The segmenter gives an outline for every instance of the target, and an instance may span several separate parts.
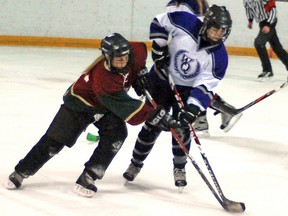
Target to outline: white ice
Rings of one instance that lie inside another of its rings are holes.
[[[2,46],[0,54],[0,96],[1,100],[0,113],[1,122],[0,151],[0,213],[5,216],[16,215],[67,215],[136,216],[173,215],[182,216],[186,215],[221,216],[232,214],[223,210],[189,160],[186,167],[188,184],[181,194],[174,185],[172,170],[171,135],[167,132],[162,133],[148,158],[141,172],[133,182],[127,184],[122,176],[130,162],[134,143],[141,126],[128,126],[129,135],[122,148],[111,164],[102,180],[95,182],[99,190],[92,199],[80,197],[72,192],[73,185],[97,144],[87,142],[85,138],[87,132],[97,133],[96,128],[90,127],[80,137],[77,143],[71,149],[65,148],[33,176],[25,180],[21,188],[12,192],[4,188],[3,184],[16,165],[26,154],[45,132],[62,102],[62,95],[68,87],[99,54],[99,50],[91,49],[8,47]],[[211,138],[199,139],[208,158],[226,197],[232,200],[244,202],[247,208],[245,212],[233,215],[262,216],[287,216],[288,176],[288,102],[288,89],[284,88],[245,111],[243,116],[231,131],[225,133],[219,129],[220,123],[220,115],[214,116],[212,110],[208,111]],[[238,108],[247,104],[269,91],[277,88],[286,81],[288,74],[280,60],[272,59],[275,76],[273,81],[263,83],[255,79],[261,71],[259,59],[254,57],[241,57],[231,56],[226,77],[217,91],[226,100]],[[201,158],[197,147],[193,144],[190,154],[194,157],[210,181],[210,177]],[[150,59],[147,66],[152,66]]]

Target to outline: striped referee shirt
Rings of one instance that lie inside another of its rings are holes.
[[[254,20],[258,23],[262,22],[266,22],[271,24],[275,22],[277,20],[276,13],[277,15],[276,6],[276,1],[274,0],[243,0],[244,5],[246,12],[247,17],[250,23],[251,22]]]

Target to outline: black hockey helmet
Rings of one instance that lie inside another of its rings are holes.
[[[117,33],[114,33],[110,35],[105,37],[101,42],[101,48],[100,48],[107,62],[109,69],[114,73],[125,73],[127,72],[127,68],[129,64],[130,58],[130,56],[127,64],[124,68],[120,69],[115,68],[112,66],[112,62],[115,56],[116,57],[122,56],[128,54],[129,56],[131,51],[131,47],[129,41],[124,38],[121,34]]]
[[[217,41],[218,42],[212,41],[209,42],[214,43],[219,43],[222,41],[224,42],[228,37],[231,31],[232,25],[232,20],[229,11],[225,8],[227,7],[223,6],[212,5],[212,6],[208,8],[205,14],[204,21],[203,19],[203,24],[200,34],[207,40],[209,40],[209,38],[207,38],[207,29],[211,28],[212,27],[224,29],[226,31],[221,40]]]

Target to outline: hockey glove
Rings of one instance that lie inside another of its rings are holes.
[[[187,109],[185,110],[181,110],[178,114],[178,118],[181,124],[181,125],[186,126],[193,123],[199,115],[201,113],[199,107],[195,105],[191,104],[188,104],[185,108]]]
[[[152,58],[155,63],[158,69],[159,68],[165,68],[165,66],[169,66],[170,62],[170,57],[167,45],[163,47],[161,47],[154,41],[153,40],[152,47]]]
[[[149,78],[148,74],[149,73],[146,67],[140,71],[137,75],[137,77],[132,86],[134,89],[137,95],[140,96],[145,94],[145,89],[149,91],[150,93],[151,85],[150,76]]]
[[[157,127],[161,129],[161,130],[168,131],[172,128],[174,129],[182,127],[181,126],[179,122],[178,122],[168,113],[166,111],[162,106],[158,106],[153,113],[151,117],[147,121],[149,124]]]

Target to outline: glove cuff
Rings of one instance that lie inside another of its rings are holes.
[[[188,104],[186,107],[186,111],[191,113],[196,117],[198,117],[201,113],[201,111],[199,107],[193,104]]]

